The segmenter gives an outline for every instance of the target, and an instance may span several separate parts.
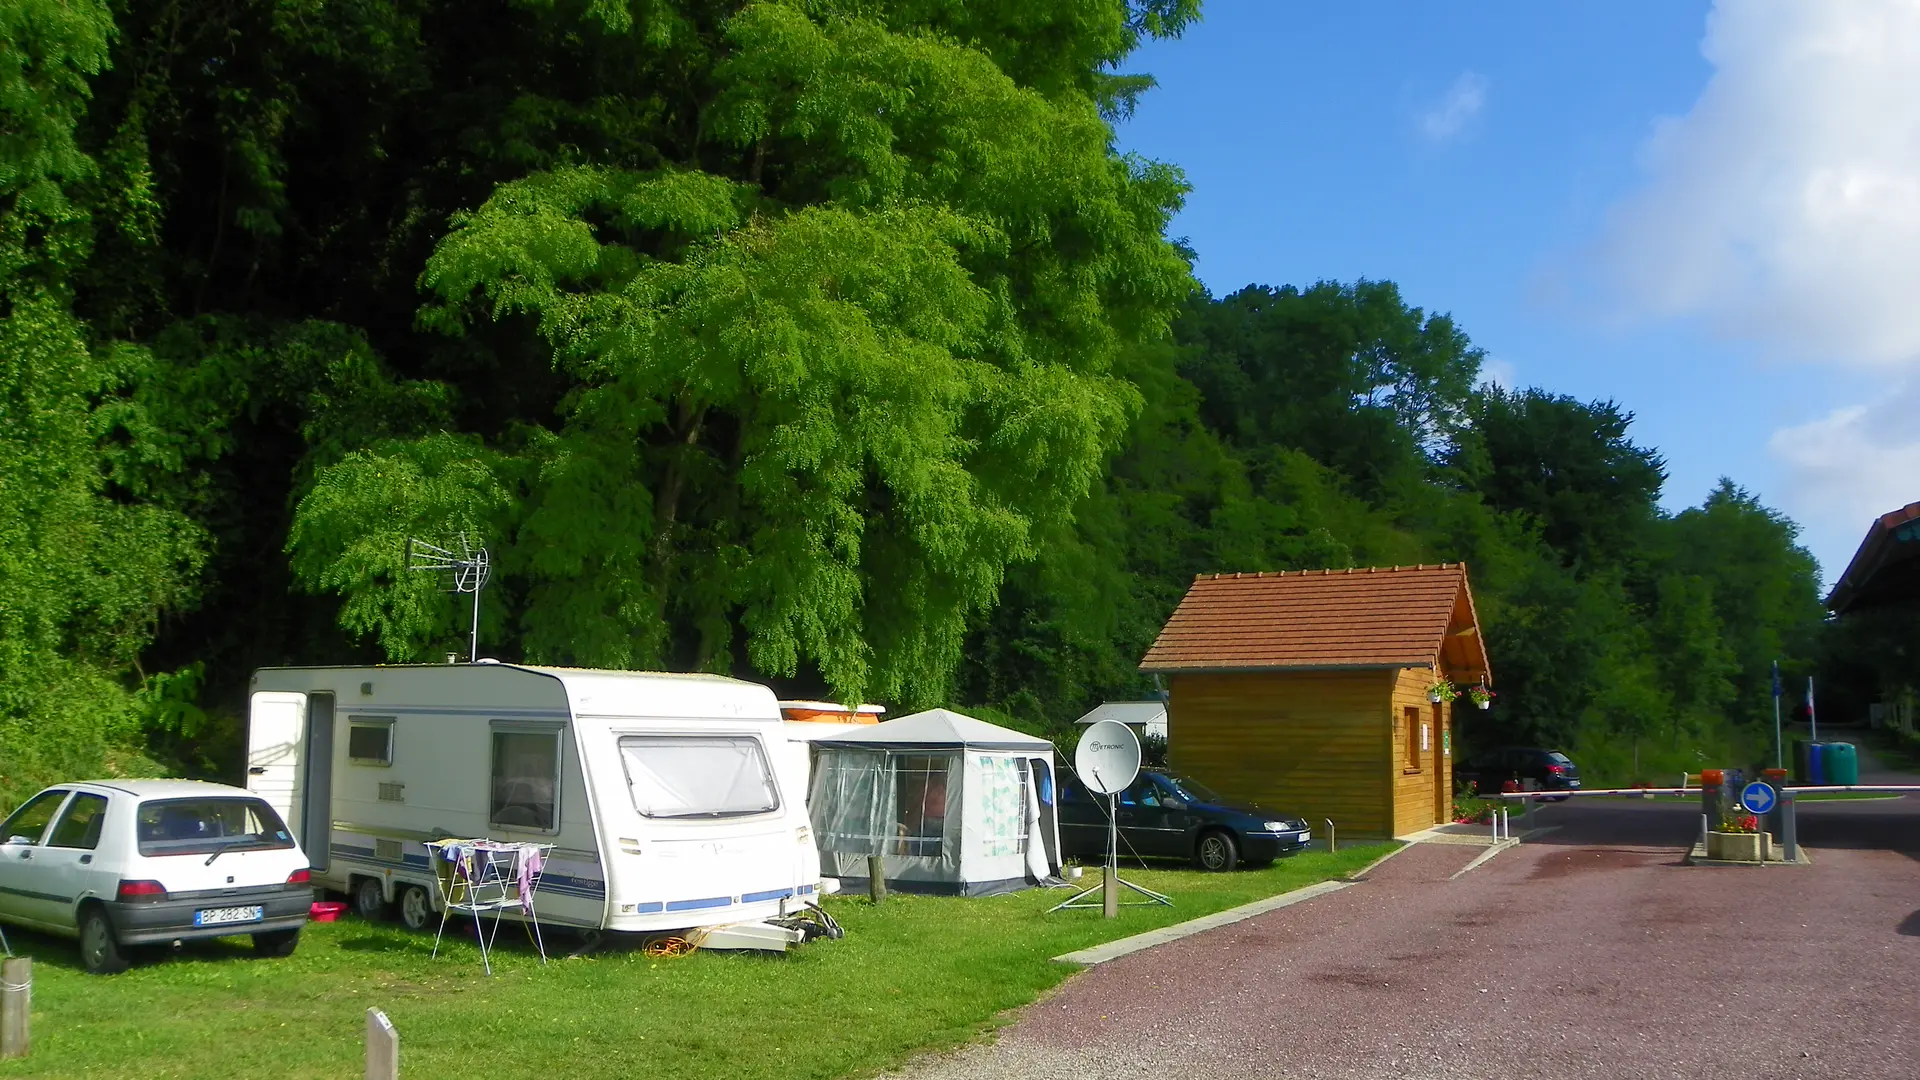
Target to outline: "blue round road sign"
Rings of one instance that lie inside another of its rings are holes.
[[[1741,806],[1750,813],[1757,815],[1763,815],[1771,811],[1777,800],[1776,791],[1769,785],[1760,781],[1755,781],[1748,784],[1742,789],[1739,801]]]

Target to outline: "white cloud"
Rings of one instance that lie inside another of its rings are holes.
[[[1911,418],[1920,414],[1920,379],[1908,379],[1871,403],[1841,407],[1814,421],[1776,431],[1768,441],[1769,454],[1785,466],[1786,484],[1782,501],[1806,528],[1806,541],[1821,559],[1826,582],[1836,580],[1873,518],[1920,498],[1920,441]]]
[[[1641,192],[1616,207],[1600,252],[1604,272],[1631,314],[1701,316],[1726,336],[1755,340],[1784,355],[1867,365],[1908,365],[1920,355],[1920,141],[1920,4],[1910,0],[1821,0],[1817,3],[1717,0],[1702,48],[1716,72],[1687,115],[1661,121],[1644,152],[1649,181]]]
[[[1478,387],[1496,386],[1510,390],[1517,387],[1517,370],[1511,362],[1495,357],[1487,357],[1482,361],[1476,383]]]
[[[1421,132],[1430,140],[1437,143],[1447,142],[1460,135],[1466,125],[1484,109],[1490,83],[1486,77],[1474,72],[1468,71],[1461,74],[1441,99],[1419,117]]]
[[[1916,437],[1912,419],[1920,410],[1920,382],[1909,381],[1871,404],[1845,406],[1807,423],[1775,431],[1768,442],[1769,452],[1790,469],[1787,493],[1797,506],[1858,524],[1862,533],[1871,518],[1920,498],[1920,437]]]
[[[1920,408],[1920,0],[1820,0],[1810,3],[1716,0],[1701,48],[1715,72],[1686,115],[1660,121],[1644,150],[1645,186],[1614,207],[1592,265],[1619,308],[1629,318],[1697,318],[1723,338],[1750,341],[1775,358],[1853,369],[1885,387],[1877,397],[1774,432],[1768,453],[1783,468],[1779,504],[1801,522],[1831,581],[1874,516],[1920,497],[1920,431],[1910,421]]]

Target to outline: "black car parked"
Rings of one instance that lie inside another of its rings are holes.
[[[1563,753],[1549,749],[1526,747],[1503,747],[1470,756],[1454,766],[1454,783],[1469,785],[1469,789],[1480,794],[1495,794],[1505,791],[1565,791],[1581,789],[1578,767]],[[1561,795],[1554,801],[1562,801],[1570,796]]]
[[[1240,864],[1259,866],[1302,849],[1312,837],[1308,825],[1298,817],[1227,801],[1199,783],[1158,770],[1143,770],[1133,784],[1118,795],[1115,806],[1122,857],[1189,859],[1204,870],[1227,871]],[[1108,840],[1107,797],[1091,793],[1074,778],[1063,774],[1058,826],[1065,855],[1090,860],[1103,860]]]

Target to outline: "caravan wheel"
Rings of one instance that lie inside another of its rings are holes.
[[[357,880],[352,894],[355,914],[366,920],[378,920],[386,918],[388,914],[388,905],[383,882],[376,878],[364,877]]]
[[[406,927],[412,930],[423,930],[431,925],[432,909],[427,890],[421,886],[409,884],[403,887],[399,900],[401,920]]]

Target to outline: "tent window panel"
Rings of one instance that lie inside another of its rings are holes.
[[[881,840],[893,832],[890,822],[883,827],[880,818],[884,811],[876,805],[876,791],[885,760],[882,754],[856,754],[843,751],[829,751],[821,755],[809,801],[815,833],[825,851],[867,855],[882,853]]]
[[[944,755],[910,755],[896,758],[894,769],[896,803],[894,855],[938,857],[943,854],[950,756]]]
[[[1011,758],[981,755],[976,758],[976,774],[983,789],[979,810],[982,819],[979,823],[984,838],[981,854],[992,856],[1020,855],[1024,850],[1028,832],[1027,813],[1027,775],[1020,762]]]
[[[751,737],[627,736],[619,740],[634,807],[648,818],[714,818],[765,813],[777,809],[779,802],[770,767],[759,740]]]

